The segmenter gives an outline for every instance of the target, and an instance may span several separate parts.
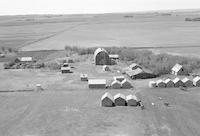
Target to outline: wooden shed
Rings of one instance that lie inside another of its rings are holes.
[[[134,95],[129,95],[127,96],[126,97],[126,101],[128,106],[137,106],[138,102],[138,100],[136,96]]]
[[[181,81],[178,77],[173,80],[174,84],[175,87],[179,87],[182,86],[183,88],[184,84],[182,81],[182,79]]]
[[[166,87],[166,85],[164,81],[160,79],[159,80],[158,79],[156,83],[157,87],[164,88]]]
[[[86,74],[81,74],[80,77],[81,81],[88,81],[88,75]]]
[[[113,79],[118,81],[121,82],[126,78],[123,76],[116,76],[114,77],[113,78]]]
[[[106,88],[106,79],[90,79],[89,78],[88,83],[89,88],[98,89],[102,89]]]
[[[193,80],[193,82],[194,86],[199,87],[200,87],[200,77],[198,76],[196,76]]]
[[[97,51],[94,52],[94,60],[96,65],[110,65],[111,63],[108,52],[104,49],[103,48],[99,48],[95,50]]]
[[[164,83],[165,83],[167,88],[175,87],[174,86],[174,82],[170,79],[169,78],[165,80]]]
[[[101,98],[101,106],[106,107],[113,107],[114,105],[114,100],[113,96],[109,93],[108,92],[104,94]]]
[[[157,86],[155,81],[149,81],[149,88],[156,88]]]
[[[179,64],[175,64],[171,71],[172,74],[177,76],[178,75],[188,75],[188,73],[186,69],[181,65]]]
[[[133,88],[132,84],[127,80],[125,78],[121,83],[121,87],[124,89],[128,89]]]
[[[118,80],[114,80],[111,84],[111,87],[114,89],[120,89],[121,88],[121,84]]]
[[[183,84],[184,82],[184,87],[193,87],[193,82],[189,79],[186,77],[183,79],[182,80]]]
[[[124,95],[120,93],[119,93],[115,95],[114,98],[115,106],[126,106],[126,99],[125,95]]]

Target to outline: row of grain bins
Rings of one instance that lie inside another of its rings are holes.
[[[192,80],[191,80],[186,77],[181,80],[180,78],[176,77],[176,78],[172,80],[173,79],[169,79],[169,78],[164,80],[160,79],[156,81],[150,81],[149,83],[149,87],[151,88],[160,87],[158,88],[163,88],[167,87],[165,88],[180,87],[192,87],[197,86],[195,87],[200,87],[200,77],[196,76],[198,77],[196,77]]]
[[[104,94],[101,98],[101,106],[106,107],[121,106],[137,106],[138,104],[138,100],[136,96],[134,95],[130,95],[126,96],[123,94],[119,93],[114,96],[114,97],[109,93],[108,92]]]

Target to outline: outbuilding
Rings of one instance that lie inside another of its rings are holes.
[[[175,64],[171,71],[172,74],[177,76],[178,75],[188,75],[188,73],[186,69],[181,65],[179,64]]]
[[[182,81],[182,79],[181,81],[178,77],[173,80],[175,88],[176,87],[181,87],[182,86],[183,88],[184,84]]]
[[[115,60],[119,59],[119,55],[117,54],[111,54],[110,53],[109,58]]]
[[[200,77],[198,76],[196,76],[193,80],[193,82],[194,86],[199,87],[200,87]]]
[[[165,83],[167,88],[175,87],[174,86],[174,82],[170,79],[169,78],[165,80],[164,83]]]
[[[106,107],[113,107],[114,105],[114,100],[113,96],[109,93],[108,92],[104,94],[101,98],[101,106]]]
[[[115,106],[126,106],[126,99],[125,95],[124,95],[120,93],[119,93],[115,95],[114,98]]]
[[[114,80],[111,84],[111,87],[114,89],[120,89],[121,88],[121,84],[118,80]]]
[[[146,72],[143,70],[139,68],[136,68],[138,69],[126,71],[126,73],[130,78],[135,79],[142,79],[155,78],[156,76],[157,75],[147,72]]]
[[[110,66],[104,65],[103,67],[103,71],[111,71],[109,67]]]
[[[106,79],[90,79],[89,78],[88,83],[89,88],[98,89],[102,89],[106,88]]]
[[[166,85],[164,81],[160,79],[159,80],[158,79],[156,83],[157,87],[164,88],[166,87]]]
[[[33,58],[31,57],[22,57],[18,59],[21,61],[19,62],[25,62],[23,63],[29,62],[33,62]]]
[[[133,88],[132,84],[127,80],[125,78],[121,83],[121,87],[124,89],[128,89]]]
[[[69,67],[61,67],[61,73],[71,73],[71,68]]]
[[[128,106],[137,106],[138,102],[138,100],[136,96],[134,95],[129,95],[127,96],[126,97],[126,101]]]
[[[155,81],[149,81],[149,88],[156,88],[157,86]]]
[[[95,50],[97,51],[94,52],[94,60],[96,65],[110,65],[111,62],[109,56],[108,52],[103,48],[99,48]]]
[[[88,81],[88,75],[86,74],[81,74],[80,77],[81,81]]]
[[[193,87],[193,82],[189,79],[186,77],[183,79],[182,80],[183,84],[184,82],[184,87]]]
[[[113,79],[118,81],[121,82],[126,78],[123,76],[116,76],[114,77],[113,78]]]

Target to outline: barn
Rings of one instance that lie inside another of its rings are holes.
[[[103,71],[111,71],[109,67],[110,66],[104,65],[103,67]]]
[[[113,79],[118,81],[121,82],[126,78],[123,76],[116,76],[114,77],[113,78]]]
[[[172,74],[177,76],[178,75],[188,75],[188,73],[186,69],[181,65],[179,64],[175,64],[171,71]]]
[[[142,66],[141,66],[136,63],[132,63],[129,67],[130,70],[134,70],[139,68],[142,69]]]
[[[128,95],[126,98],[127,105],[130,106],[137,106],[138,102],[138,100],[136,96],[134,95]]]
[[[69,67],[61,67],[61,73],[71,73],[71,68]]]
[[[169,78],[165,80],[164,83],[165,83],[167,88],[174,87],[174,82],[170,79]]]
[[[155,78],[156,76],[157,75],[147,72],[146,72],[143,70],[139,68],[136,68],[138,69],[126,71],[126,73],[130,78],[135,79],[142,79]]]
[[[193,82],[189,79],[186,77],[183,79],[182,80],[183,84],[184,82],[184,87],[193,87]]]
[[[88,83],[89,88],[93,89],[91,88],[96,89],[102,89],[106,88],[106,79],[90,79],[89,78]]]
[[[176,87],[184,86],[184,83],[182,81],[182,79],[181,81],[178,77],[173,80],[175,88]]]
[[[115,95],[114,98],[115,106],[126,106],[126,99],[125,95],[119,93]]]
[[[200,77],[198,76],[194,78],[193,81],[194,86],[200,87]]]
[[[81,81],[88,81],[88,75],[86,74],[81,74],[80,77]]]
[[[114,80],[111,84],[111,87],[114,89],[120,89],[121,88],[121,84],[118,80]]]
[[[159,79],[156,83],[157,87],[164,88],[166,87],[166,85],[164,81],[160,79],[160,81]]]
[[[106,107],[113,107],[114,105],[114,100],[113,96],[109,93],[108,92],[104,94],[101,98],[101,106]]]
[[[124,89],[128,89],[133,88],[132,84],[127,80],[125,78],[121,83],[121,87]]]
[[[156,86],[157,86],[155,81],[149,81],[149,88],[156,88]]]
[[[99,48],[95,50],[97,51],[94,52],[94,60],[96,65],[110,65],[111,63],[108,52],[104,49],[103,48]]]

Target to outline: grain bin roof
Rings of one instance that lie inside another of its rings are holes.
[[[125,95],[124,95],[120,93],[116,94],[114,97],[114,99],[121,98],[125,100],[126,99]]]
[[[104,98],[109,98],[110,100],[114,101],[114,99],[112,95],[110,93],[106,92],[101,98],[101,100],[106,99]]]
[[[106,79],[89,79],[88,84],[106,84]]]
[[[179,70],[183,68],[183,66],[179,64],[175,64],[173,68],[172,67],[172,71],[178,72]]]
[[[32,57],[22,57],[21,56],[20,61],[24,62],[27,61],[25,62],[32,61],[33,61]]]

